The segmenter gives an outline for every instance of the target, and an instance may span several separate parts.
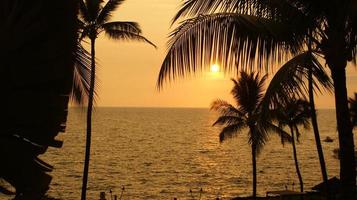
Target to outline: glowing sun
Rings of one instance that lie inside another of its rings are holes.
[[[216,73],[220,71],[220,66],[217,64],[213,64],[212,66],[211,64],[210,70],[211,72]]]

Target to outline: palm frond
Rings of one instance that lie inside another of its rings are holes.
[[[290,30],[293,24],[279,23],[263,18],[252,16],[233,13],[216,13],[218,14],[202,15],[185,21],[171,33],[168,45],[169,49],[161,67],[157,83],[159,89],[165,81],[170,81],[178,76],[183,77],[189,74],[197,72],[209,67],[213,63],[219,62],[225,72],[233,72],[240,68],[242,69],[255,66],[261,68],[264,66],[267,68],[281,62],[287,58],[289,52],[298,52],[302,47],[303,38],[295,34]]]
[[[244,113],[240,111],[232,105],[228,103],[229,102],[222,100],[218,99],[214,101],[211,106],[211,110],[213,110],[217,111],[223,116],[238,116],[242,118],[245,117],[245,113]]]
[[[102,24],[106,23],[111,17],[112,16],[111,14],[126,0],[109,0],[106,4],[101,10],[97,18],[97,23]]]
[[[83,20],[87,22],[91,21],[90,16],[88,12],[88,9],[86,3],[85,4],[84,0],[79,0],[79,12],[80,16]]]
[[[187,0],[182,4],[180,9],[177,13],[172,20],[173,23],[177,21],[179,18],[188,16],[192,17],[197,16],[201,14],[208,14],[212,13],[217,10],[217,8],[221,5],[223,1],[221,0],[209,0],[211,1],[203,0]]]
[[[257,124],[261,122],[256,122],[256,124],[253,129],[250,129],[248,133],[248,144],[256,146],[255,147],[257,155],[259,155],[264,145],[265,145],[269,138],[268,135],[268,131],[261,126],[263,124]]]
[[[248,73],[242,71],[240,74],[240,78],[237,80],[231,80],[234,82],[234,86],[231,92],[231,93],[235,99],[238,104],[239,108],[240,111],[244,113],[253,113],[256,109],[260,102],[262,97],[264,96],[263,89],[264,91],[264,84],[267,77],[268,76],[262,76],[264,77],[260,78],[259,73],[252,73],[248,74]]]
[[[219,125],[232,125],[238,123],[240,123],[244,121],[244,118],[243,118],[239,116],[238,116],[225,115],[221,116],[216,120],[212,126]]]
[[[304,52],[294,57],[286,63],[276,72],[269,85],[266,91],[266,94],[262,102],[264,108],[277,107],[282,104],[287,103],[291,98],[299,97],[306,98],[308,94],[308,88],[307,84],[309,68],[312,67],[313,79],[313,87],[316,92],[322,92],[321,88],[326,91],[331,91],[333,88],[332,82],[331,80],[325,71],[324,68],[319,62],[315,56],[312,56],[310,52]]]
[[[156,48],[157,48],[156,45],[143,36],[135,32],[123,30],[112,29],[108,27],[103,27],[105,31],[105,33],[109,38],[117,40],[132,41],[132,40],[137,41],[144,42],[149,44]]]
[[[99,15],[101,8],[102,10],[102,6],[101,4],[105,1],[101,0],[84,0],[87,10],[87,12],[86,10],[88,18],[87,22],[92,22],[96,21],[98,15]]]
[[[265,131],[269,131],[276,134],[281,138],[282,142],[287,142],[291,143],[292,141],[292,137],[285,131],[281,127],[277,126],[274,124],[270,122],[269,123],[265,123],[263,127],[264,127]]]
[[[350,33],[348,37],[349,37],[350,45],[349,50],[350,48],[349,55],[349,61],[353,61],[352,62],[356,67],[357,63],[357,5],[356,1],[351,1],[351,5],[349,6],[350,14],[349,19],[350,17],[350,23],[347,24],[350,26]]]
[[[90,76],[91,78],[90,68],[91,64],[90,53],[85,50],[79,43],[77,47],[75,54],[76,61],[74,66],[73,85],[71,93],[71,98],[76,104],[83,105],[86,101],[88,97],[89,93],[90,83]]]
[[[180,10],[177,13],[173,19],[173,22],[177,21],[180,18],[197,16],[203,14],[210,14],[218,12],[232,12],[242,14],[248,14],[263,17],[271,16],[274,9],[278,9],[272,6],[276,3],[281,8],[283,3],[286,10],[287,8],[287,4],[285,0],[281,0],[271,1],[267,2],[258,0],[208,0],[210,1],[204,0],[186,0],[181,6]]]
[[[245,123],[241,122],[239,123],[234,124],[224,127],[222,130],[219,135],[220,142],[222,142],[228,138],[231,138],[235,136],[240,133],[241,130],[245,127]]]
[[[312,20],[306,20],[307,17],[310,16],[306,11],[307,9],[302,10],[302,5],[295,3],[297,2],[282,0],[267,1],[255,0],[209,0],[211,1],[203,0],[187,0],[182,4],[180,9],[175,16],[172,21],[175,22],[180,18],[191,17],[195,17],[204,14],[210,14],[220,12],[230,12],[242,14],[247,14],[276,20],[281,21],[289,20],[293,23],[299,24],[299,26],[307,24],[306,21],[316,21],[316,19]],[[298,21],[306,23],[295,23]]]
[[[298,128],[298,126],[304,126],[305,129],[308,129],[310,124],[311,111],[309,102],[303,99],[291,99],[290,101],[280,106],[279,108],[275,109],[276,115],[275,114],[275,118],[279,123],[279,128],[282,128],[283,126],[287,126],[293,130],[290,130],[296,132],[296,138],[299,143],[300,132]],[[284,141],[281,142],[284,143]]]
[[[142,32],[140,27],[138,23],[134,22],[129,22],[118,21],[114,22],[111,22],[105,23],[102,25],[101,25],[104,30],[112,30],[125,31],[134,33],[139,34],[143,33]]]
[[[82,19],[77,19],[78,28],[78,32],[79,38],[78,37],[79,42],[83,41],[84,39],[84,38],[88,37],[89,33],[89,30],[87,24],[86,26],[86,22],[81,20]]]

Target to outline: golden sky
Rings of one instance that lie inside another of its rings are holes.
[[[143,35],[149,39],[157,45],[158,50],[146,44],[135,42],[126,42],[109,40],[102,34],[97,41],[96,51],[100,66],[97,73],[99,86],[97,89],[99,97],[97,101],[97,106],[115,106],[124,107],[128,106],[141,107],[209,107],[211,102],[218,98],[229,100],[233,103],[229,93],[232,86],[229,75],[225,77],[222,75],[213,74],[209,72],[197,75],[191,78],[178,79],[177,81],[170,84],[166,84],[165,88],[159,92],[156,88],[156,81],[158,73],[166,51],[166,47],[167,37],[171,30],[170,22],[180,5],[182,0],[126,0],[113,16],[112,20],[116,21],[135,21],[139,23],[143,31]],[[356,68],[350,66],[348,69],[348,88],[350,96],[355,90],[357,93],[357,77]],[[318,108],[334,108],[334,101],[332,96],[325,94],[316,98]]]

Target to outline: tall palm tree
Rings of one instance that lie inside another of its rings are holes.
[[[349,105],[350,111],[352,122],[352,124],[354,127],[357,126],[357,93],[354,93],[354,98],[349,98]]]
[[[289,135],[284,131],[272,123],[267,112],[263,107],[267,105],[265,102],[269,100],[268,96],[265,96],[263,87],[266,80],[267,76],[259,77],[259,74],[241,72],[239,80],[232,79],[234,86],[231,92],[238,106],[236,107],[223,100],[217,100],[212,103],[211,109],[214,110],[219,111],[221,115],[213,125],[224,125],[224,127],[220,133],[219,137],[221,142],[239,133],[246,128],[248,128],[248,141],[251,146],[253,175],[253,191],[252,195],[255,199],[257,191],[257,183],[256,160],[257,156],[268,139],[268,131],[272,131],[277,133],[281,136],[283,140],[290,140]]]
[[[333,88],[332,82],[325,71],[323,67],[318,60],[311,51],[307,51],[290,59],[289,61],[280,67],[276,74],[275,84],[280,85],[280,90],[289,93],[296,94],[305,98],[308,96],[309,100],[311,117],[311,122],[313,129],[315,139],[316,147],[320,164],[323,181],[327,182],[328,178],[325,161],[323,153],[319,131],[318,126],[315,106],[314,99],[314,91],[320,93],[324,90],[331,92]],[[328,188],[326,188],[325,193],[329,199],[330,195]]]
[[[174,21],[184,17],[192,17],[182,22],[172,33],[168,53],[162,65],[158,83],[162,84],[166,79],[171,79],[189,72],[195,72],[201,68],[219,60],[226,71],[231,71],[240,66],[249,66],[256,63],[258,67],[264,66],[268,68],[293,56],[298,55],[310,46],[313,53],[325,60],[331,72],[334,86],[337,125],[339,136],[339,144],[341,149],[340,174],[343,187],[342,195],[347,199],[354,198],[356,181],[354,150],[354,143],[350,118],[348,110],[345,70],[348,61],[356,63],[357,43],[357,2],[349,0],[316,1],[298,0],[275,0],[271,1],[251,0],[186,0],[174,19]]]
[[[95,60],[95,43],[98,36],[103,32],[111,39],[118,40],[131,40],[142,41],[150,44],[155,47],[157,46],[141,35],[142,32],[139,26],[136,22],[109,21],[113,13],[125,0],[110,0],[106,2],[102,0],[80,0],[80,17],[78,21],[81,31],[81,39],[88,37],[90,41],[91,51],[90,49],[91,59],[91,65],[90,70],[91,70],[89,90],[87,117],[86,147],[82,190],[81,199],[86,200],[86,192],[89,167],[90,152],[91,140],[91,132],[92,128],[91,124],[92,118],[93,101],[95,86],[96,63]]]
[[[68,109],[68,104],[73,84],[75,57],[77,49],[77,27],[76,22],[78,9],[76,1],[67,0],[57,1],[36,0],[32,1],[14,0],[5,0],[0,2],[0,24],[1,22],[0,35],[1,45],[0,49],[1,65],[0,72],[3,76],[0,81],[3,94],[0,102],[3,107],[1,113],[0,153],[1,157],[0,176],[16,188],[16,199],[39,200],[47,191],[52,178],[47,172],[52,171],[52,166],[39,159],[39,155],[45,153],[49,147],[61,147],[62,142],[55,139],[58,134],[65,131]],[[79,58],[79,62],[84,61]]]
[[[299,180],[300,188],[301,193],[304,191],[303,182],[302,176],[300,171],[299,166],[296,149],[296,141],[299,141],[300,133],[298,126],[304,126],[304,128],[309,128],[309,119],[311,116],[310,107],[309,102],[301,99],[292,99],[292,100],[278,108],[276,111],[276,118],[279,123],[279,127],[289,126],[292,139],[293,155],[296,171]]]

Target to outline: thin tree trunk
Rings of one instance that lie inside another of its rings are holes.
[[[309,89],[309,101],[311,112],[311,121],[313,129],[315,140],[317,150],[319,159],[320,165],[323,181],[325,183],[327,183],[328,179],[327,171],[325,161],[322,147],[321,142],[318,125],[317,120],[315,105],[314,101],[313,82],[312,70],[310,66],[309,71],[309,77],[308,81]],[[327,196],[328,198],[329,196],[329,191],[327,187],[325,192]]]
[[[253,175],[253,195],[252,195],[254,199],[256,198],[257,190],[257,181],[256,166],[256,145],[252,144],[252,159]]]
[[[298,162],[296,149],[295,138],[295,133],[292,127],[290,125],[289,127],[291,132],[292,138],[293,154],[294,159],[295,163],[296,172],[299,180],[300,188],[300,192],[303,192],[304,190],[303,185],[303,181],[301,173],[299,168],[299,164]]]
[[[83,174],[82,187],[81,200],[86,200],[86,195],[88,178],[89,168],[90,155],[91,141],[92,121],[93,98],[94,97],[95,77],[95,39],[91,39],[91,78],[89,96],[88,100],[87,117],[87,124],[86,139],[86,143],[85,158]]]
[[[352,127],[348,105],[346,82],[345,66],[332,65],[334,63],[328,63],[330,67],[334,83],[335,93],[335,99],[336,113],[338,134],[339,138],[340,156],[340,176],[342,187],[341,185],[342,192],[341,190],[342,199],[354,199],[356,194],[356,169],[355,165],[354,144],[354,137],[352,131]]]

